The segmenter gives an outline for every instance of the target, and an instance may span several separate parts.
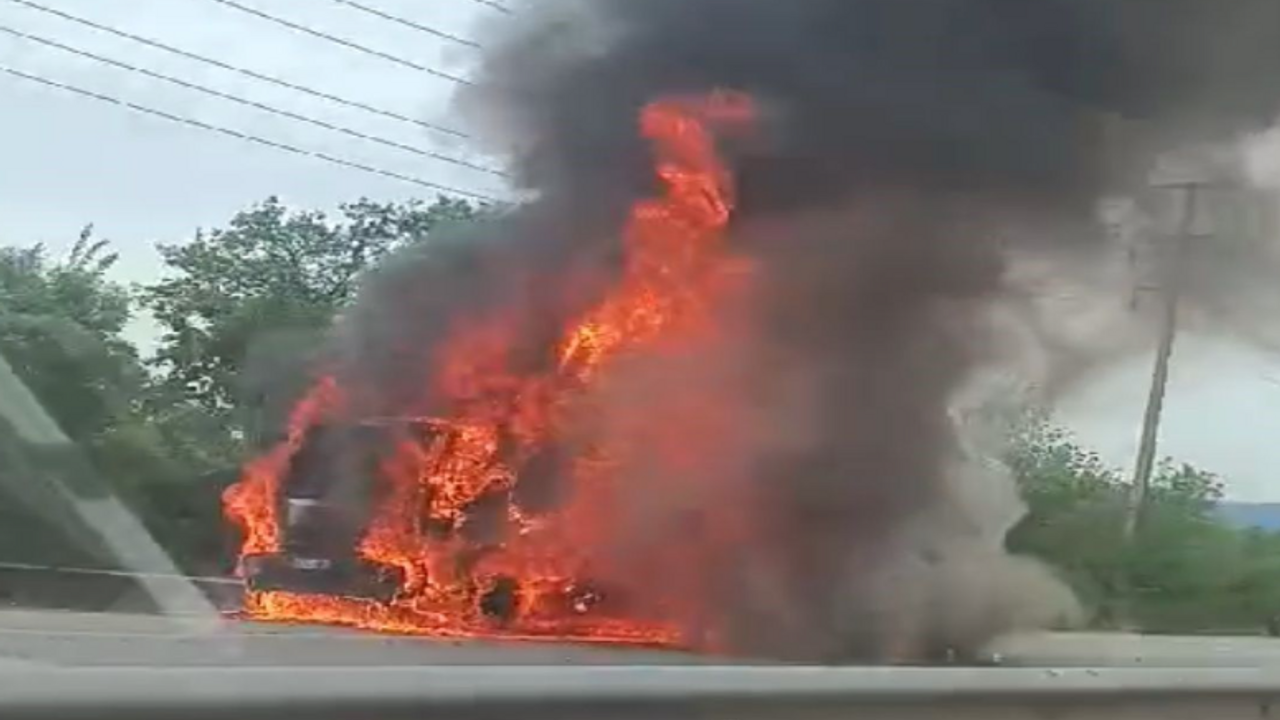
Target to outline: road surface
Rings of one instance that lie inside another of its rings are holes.
[[[987,652],[1002,665],[1029,667],[1140,667],[1160,668],[1191,667],[1232,667],[1255,668],[1263,666],[1280,668],[1280,639],[1261,636],[1173,636],[1078,632],[1030,634],[1003,638],[991,644]]]
[[[284,665],[297,667],[451,665],[719,665],[726,660],[655,649],[515,641],[453,640],[381,635],[337,628],[227,621],[211,632],[176,619],[143,615],[23,610],[0,610],[0,668],[17,664],[55,665],[192,667],[213,665],[250,666]],[[1280,640],[1261,637],[1187,637],[1086,633],[1044,633],[1002,638],[988,649],[992,660],[1005,667],[1239,667],[1280,666]]]
[[[1065,720],[1268,718],[1280,698],[1280,641],[1263,638],[1159,638],[1093,634],[1020,636],[992,644],[1005,668],[833,668],[726,665],[684,654],[640,649],[382,636],[332,628],[230,622],[214,633],[196,631],[184,620],[137,615],[14,610],[0,611],[0,714],[13,718],[89,717],[100,720],[174,717],[249,720],[297,716],[315,720],[360,718],[477,720],[517,716],[531,720],[627,716],[749,720],[807,717],[872,717],[887,720],[1014,720],[1051,717]]]
[[[435,664],[468,665],[552,665],[683,664],[711,662],[688,654],[650,649],[512,641],[450,640],[372,634],[338,628],[259,623],[228,620],[212,633],[178,620],[142,615],[21,610],[4,610],[0,612],[0,666],[17,663],[91,665],[152,665],[177,666],[229,665],[350,666],[372,665],[391,666]]]

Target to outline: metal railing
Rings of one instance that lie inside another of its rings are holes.
[[[1280,694],[1280,675],[1262,670],[1004,669],[946,669],[763,667],[534,667],[358,668],[132,668],[0,671],[0,714],[6,717],[233,718],[240,720],[287,717],[396,719],[464,718],[690,718],[709,719],[930,718],[999,720],[1008,718],[1209,720],[1268,717]]]

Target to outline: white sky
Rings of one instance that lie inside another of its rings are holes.
[[[363,195],[381,199],[405,199],[431,192],[423,188],[189,128],[0,73],[0,242],[67,244],[85,222],[94,222],[100,235],[114,240],[122,253],[122,271],[128,278],[146,278],[158,271],[153,243],[187,238],[196,227],[221,225],[235,212],[274,193],[295,206],[328,208]],[[412,117],[452,127],[446,110],[454,83],[289,30],[207,0],[39,0],[42,4],[187,50]],[[0,64],[160,109],[429,180],[478,190],[495,189],[500,179],[243,107],[0,33]],[[0,24],[99,54],[371,134],[449,154],[466,154],[454,139],[410,125],[276,87],[84,27],[0,0]],[[243,0],[246,4],[453,74],[466,75],[475,51],[324,0]],[[469,0],[377,0],[370,5],[466,37],[474,23],[497,13]]]
[[[1183,333],[1175,349],[1160,437],[1160,452],[1223,475],[1230,500],[1280,502],[1280,365],[1275,357],[1218,339],[1210,339]],[[1100,452],[1109,462],[1131,473],[1138,442],[1139,428],[1148,392],[1153,357],[1147,355],[1100,373],[1081,393],[1060,407],[1060,417],[1075,431],[1082,443]]]
[[[154,278],[160,270],[153,244],[188,239],[196,228],[220,226],[237,211],[274,193],[294,206],[327,209],[362,196],[386,201],[429,195],[423,188],[167,122],[0,73],[0,244],[46,243],[56,250],[67,247],[83,225],[90,222],[121,251],[120,279],[132,281]],[[447,109],[452,83],[277,26],[207,0],[37,0],[44,4],[108,25],[300,84],[438,124],[456,126]],[[1232,346],[1189,338],[1178,347],[1161,450],[1223,474],[1234,499],[1280,501],[1280,369],[1275,360]],[[502,195],[498,179],[238,106],[0,33],[0,65],[172,112],[436,182]],[[114,37],[0,0],[1,25],[392,140],[474,159],[467,147],[421,128],[285,90]],[[356,11],[329,0],[239,0],[246,4],[408,59],[465,77],[476,51]],[[1117,464],[1129,468],[1145,395],[1149,359],[1107,372],[1064,409],[1063,416],[1083,440]],[[494,19],[496,12],[470,0],[366,0],[372,6],[466,37],[474,36],[476,23]]]

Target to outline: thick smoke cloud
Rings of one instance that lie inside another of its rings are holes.
[[[531,364],[546,362],[549,334],[599,290],[587,283],[573,293],[545,291],[576,268],[617,269],[619,229],[628,203],[653,189],[649,150],[635,132],[638,109],[659,96],[729,88],[750,92],[762,105],[761,125],[751,139],[725,143],[741,189],[732,245],[764,268],[758,297],[740,333],[689,358],[642,360],[616,371],[602,392],[600,426],[648,438],[665,399],[688,401],[690,394],[732,409],[737,426],[718,440],[703,468],[630,465],[644,513],[622,546],[598,551],[631,559],[671,539],[670,515],[727,503],[747,505],[756,530],[736,553],[690,580],[715,597],[717,613],[694,621],[737,651],[807,659],[920,659],[948,648],[971,649],[1002,629],[1057,621],[1073,612],[1070,597],[1035,565],[1002,555],[1002,535],[1017,518],[1017,501],[1002,468],[988,460],[992,445],[957,431],[957,398],[1017,348],[1000,324],[1009,320],[1044,357],[1045,376],[1071,372],[1108,347],[1078,347],[1046,325],[1037,292],[1056,282],[1077,293],[1106,249],[1094,210],[1103,194],[1134,187],[1157,151],[1265,125],[1275,116],[1280,87],[1280,2],[1268,0],[595,0],[526,9],[491,49],[476,87],[465,90],[458,103],[499,147],[513,150],[521,182],[539,199],[502,218],[399,258],[371,280],[361,303],[345,318],[338,345],[346,371],[367,380],[369,412],[386,412],[421,384],[421,369],[454,321],[489,306],[519,307],[527,322]]]
[[[905,3],[868,0],[771,3],[748,0],[663,0],[641,3],[607,0],[582,4],[593,21],[557,19],[494,52],[480,96],[488,95],[504,124],[515,127],[527,149],[524,165],[530,186],[597,197],[600,188],[631,187],[647,177],[645,146],[633,134],[635,109],[657,94],[724,86],[746,90],[776,104],[779,115],[771,136],[774,151],[757,160],[771,164],[754,178],[749,167],[740,169],[767,199],[749,205],[765,213],[784,203],[821,206],[855,188],[896,185],[970,193],[981,190],[1048,192],[1060,203],[1065,189],[1091,194],[1103,178],[1102,134],[1095,115],[1109,113],[1160,123],[1163,129],[1217,131],[1271,121],[1275,109],[1276,3],[1261,0],[1224,4],[1194,0],[1115,2],[1105,0],[927,0]]]

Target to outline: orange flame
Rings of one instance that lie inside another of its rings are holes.
[[[324,376],[308,391],[291,412],[285,440],[264,455],[251,462],[244,468],[240,482],[227,489],[223,496],[224,514],[244,531],[241,555],[280,552],[281,538],[277,506],[281,483],[291,458],[300,449],[308,430],[329,413],[333,412],[341,401],[341,392],[334,377]]]
[[[554,370],[523,376],[510,371],[518,327],[505,315],[461,321],[439,355],[431,383],[448,404],[445,420],[432,421],[428,440],[405,428],[378,470],[383,494],[356,550],[365,559],[399,568],[405,576],[398,596],[388,604],[346,598],[274,592],[248,594],[245,611],[254,618],[342,624],[395,632],[450,636],[542,637],[667,645],[690,642],[669,618],[611,617],[593,610],[598,597],[580,581],[592,576],[582,547],[608,534],[614,507],[610,457],[605,447],[580,453],[568,470],[571,494],[558,510],[534,517],[511,499],[522,465],[562,434],[566,406],[620,356],[703,332],[725,276],[736,264],[724,249],[724,232],[734,207],[731,178],[717,155],[710,125],[747,123],[755,112],[748,96],[719,91],[699,100],[667,99],[644,107],[639,129],[655,146],[656,174],[665,189],[659,196],[635,203],[625,232],[626,266],[617,284],[597,305],[567,327],[557,349]],[[334,378],[325,378],[302,400],[292,414],[286,440],[246,467],[242,481],[225,494],[226,513],[245,530],[244,553],[279,552],[282,534],[275,508],[289,461],[314,423],[341,410],[341,394]],[[485,614],[480,599],[505,579],[515,582],[514,611],[502,623]],[[496,530],[477,527],[477,506],[487,502],[499,506]]]

